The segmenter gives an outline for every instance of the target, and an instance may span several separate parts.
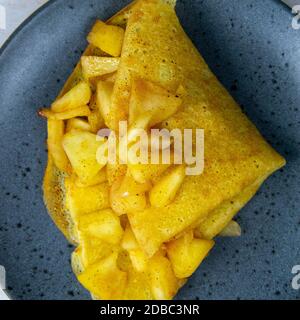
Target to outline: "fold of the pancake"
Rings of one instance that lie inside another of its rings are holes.
[[[172,6],[160,0],[139,1],[133,8],[128,20],[121,59],[112,99],[112,105],[108,125],[116,130],[120,120],[127,119],[132,79],[137,78],[145,79],[163,87],[171,92],[175,92],[179,86],[184,86],[183,108],[171,118],[164,122],[162,126],[169,129],[205,129],[205,166],[203,174],[198,176],[187,176],[173,203],[160,209],[149,207],[142,212],[128,213],[129,219],[134,232],[141,246],[149,256],[153,255],[162,245],[184,231],[198,225],[219,208],[239,197],[246,189],[261,183],[273,172],[285,164],[285,160],[272,149],[245,115],[234,100],[212,73],[199,53],[183,30]],[[222,215],[223,210],[236,213],[235,208],[220,209],[218,215]],[[250,199],[242,197],[240,208]]]
[[[56,225],[59,229],[71,243],[76,244],[77,240],[76,235],[73,231],[74,222],[71,217],[69,209],[66,207],[65,188],[64,184],[66,175],[56,167],[50,152],[48,152],[47,168],[46,169],[43,184],[44,201],[48,212]],[[82,70],[79,62],[67,80],[63,88],[57,98],[62,96],[78,83],[83,80]],[[107,22],[116,25],[122,26],[126,25],[131,9],[136,1],[134,1],[110,18]],[[98,49],[91,45],[88,45],[82,56],[86,56],[97,54]]]

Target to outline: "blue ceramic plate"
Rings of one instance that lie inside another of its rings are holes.
[[[300,221],[299,210],[300,160],[299,156],[300,134],[300,30],[293,30],[291,26],[292,15],[289,10],[278,1],[233,0],[179,1],[177,11],[185,29],[202,53],[213,70],[273,146],[286,157],[288,164],[284,169],[274,175],[266,182],[257,195],[239,214],[238,219],[243,229],[242,237],[235,239],[220,238],[214,251],[178,295],[178,299],[290,299],[299,297],[300,292],[292,288],[292,267],[300,263]],[[13,299],[89,299],[89,295],[76,280],[70,268],[70,255],[72,248],[56,228],[47,213],[43,203],[41,186],[46,160],[46,122],[37,117],[36,110],[43,105],[48,106],[56,96],[87,44],[85,38],[96,18],[107,19],[130,1],[92,0],[56,0],[49,3],[23,24],[1,50],[0,61],[0,125],[1,131],[0,174],[1,178],[0,251],[0,263],[6,267],[8,289]]]

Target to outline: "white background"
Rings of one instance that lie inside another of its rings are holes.
[[[22,22],[32,13],[39,7],[43,4],[49,0],[0,0],[0,5],[4,6],[6,10],[6,30],[0,29],[0,47],[5,41],[8,37],[19,25]]]

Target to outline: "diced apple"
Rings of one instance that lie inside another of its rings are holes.
[[[64,134],[64,122],[60,120],[59,121],[55,120],[48,120],[47,124],[48,130],[48,139],[47,141],[49,153],[50,153],[53,159],[55,164],[58,169],[64,172],[68,172],[70,169],[70,164],[66,154],[63,148],[62,143],[63,138]]]
[[[119,217],[110,209],[105,209],[107,210],[103,210],[87,214],[83,216],[79,219],[79,223],[78,225],[79,231],[91,237],[98,238],[106,242],[114,245],[119,244],[121,240],[123,235],[123,230],[121,226]]]
[[[153,297],[157,300],[171,300],[175,295],[179,287],[178,279],[176,277],[173,271],[170,261],[165,257],[159,253],[150,259],[148,267],[150,279],[150,284]]]
[[[106,167],[107,175],[107,179],[110,186],[112,186],[116,180],[120,179],[121,177],[125,176],[125,175],[127,171],[127,166],[118,162],[114,163],[112,163],[108,162]]]
[[[87,39],[89,43],[99,48],[108,54],[114,57],[119,57],[121,53],[124,35],[124,30],[118,26],[108,25],[103,22],[98,20],[95,24]]]
[[[128,273],[128,278],[124,295],[124,300],[153,300],[153,298],[147,273],[145,272],[138,272],[134,270],[130,270]]]
[[[66,153],[71,163],[72,167],[77,175],[83,182],[88,181],[95,177],[104,166],[104,164],[98,164],[96,157],[98,149],[102,146],[103,142],[101,141],[97,141],[97,136],[89,132],[74,130],[66,134],[63,139],[63,146]]]
[[[97,105],[100,112],[106,124],[107,122],[108,124],[108,118],[110,113],[111,105],[111,98],[113,90],[114,84],[111,82],[102,81],[98,81],[97,86]]]
[[[129,254],[130,259],[133,267],[137,272],[142,272],[146,270],[148,261],[149,259],[141,249],[138,244],[130,226],[128,225],[125,230],[121,245],[123,249],[127,251]]]
[[[236,221],[232,220],[233,221],[230,221],[228,225],[220,232],[219,236],[224,237],[237,237],[241,236],[242,231],[240,226]]]
[[[148,163],[150,164],[128,164],[128,166],[130,173],[135,180],[136,181],[140,183],[145,183],[151,181],[156,178],[163,174],[170,166],[170,164],[154,164]]]
[[[77,177],[75,179],[75,183],[77,187],[82,188],[98,185],[103,183],[107,181],[107,178],[106,169],[104,168],[100,170],[92,179],[83,181],[81,180]]]
[[[165,89],[151,82],[141,79],[134,79],[132,86],[131,95],[129,109],[129,120],[130,126],[140,116],[145,113],[151,113],[152,116],[148,126],[151,127],[167,119],[177,112],[181,106],[182,102],[181,98],[171,93]]]
[[[152,115],[150,112],[146,112],[141,115],[140,115],[131,123],[127,136],[128,144],[129,146],[132,142],[136,142],[136,141],[140,136],[141,130],[147,130],[151,121],[152,117]]]
[[[130,226],[131,225],[127,225],[124,233],[121,245],[122,248],[127,251],[134,250],[138,248],[139,248],[139,246],[137,242],[136,238]]]
[[[67,121],[66,131],[68,132],[74,129],[85,131],[91,131],[91,125],[86,121],[82,119],[78,118],[74,118]]]
[[[112,300],[121,299],[124,292],[126,286],[127,274],[123,272],[117,267],[117,263],[118,253],[114,253],[106,258],[92,265],[85,269],[82,273],[78,275],[78,279],[83,285],[87,289],[96,297],[99,299],[108,300]]]
[[[138,272],[142,272],[146,271],[148,262],[149,260],[145,253],[140,249],[134,249],[136,250],[131,250],[130,249],[129,254],[133,268]]]
[[[88,117],[88,121],[91,128],[90,132],[96,133],[102,128],[104,127],[104,120],[102,116],[98,110],[94,110],[96,111],[92,111]]]
[[[117,75],[117,72],[113,72],[115,73],[112,73],[102,76],[101,79],[106,82],[108,82],[115,83]]]
[[[98,238],[87,235],[82,232],[80,232],[80,239],[79,237],[80,244],[79,248],[80,256],[79,258],[84,269],[93,264],[107,257],[113,253],[116,249],[117,247],[110,244]]]
[[[93,56],[83,56],[81,59],[81,63],[84,77],[87,79],[94,77],[98,77],[107,74],[115,72],[118,68],[120,58],[103,57]]]
[[[166,206],[173,201],[183,182],[185,177],[185,166],[181,165],[176,167],[170,172],[161,178],[154,186],[151,190],[149,194],[150,201],[151,205],[158,208]]]
[[[145,192],[148,191],[151,186],[150,184],[140,184],[135,181],[131,176],[126,175],[125,177],[122,177],[116,180],[112,186],[110,194],[110,201],[112,209],[119,215],[125,214],[129,212],[135,212],[142,211],[146,207],[147,201],[146,197]]]
[[[78,217],[85,214],[96,211],[104,209],[109,208],[109,187],[107,183],[103,183],[98,185],[82,188],[77,187],[74,180],[71,178],[65,178],[66,200],[66,206],[69,211],[73,220],[78,221]]]
[[[171,242],[167,244],[167,253],[172,265],[175,274],[177,278],[183,279],[191,276],[202,262],[214,245],[214,241],[210,240],[196,239],[193,238],[193,232],[188,232],[180,238]]]
[[[52,110],[44,108],[39,110],[39,115],[48,119],[55,120],[68,120],[77,117],[86,117],[88,116],[92,113],[87,105],[79,107],[76,108],[61,112],[53,112]]]
[[[53,103],[51,107],[52,111],[57,112],[63,112],[68,110],[77,108],[88,104],[91,98],[91,91],[90,86],[85,82],[83,81],[78,84],[73,87],[73,88],[60,98]]]
[[[88,121],[91,127],[91,132],[96,133],[102,128],[105,126],[104,120],[101,114],[97,104],[97,96],[95,92],[92,97],[90,101],[89,107],[91,111],[90,115],[88,117]]]
[[[83,272],[84,271],[84,267],[82,259],[82,251],[80,247],[77,247],[73,252],[71,256],[71,264],[73,272],[77,275]]]

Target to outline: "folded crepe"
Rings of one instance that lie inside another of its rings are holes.
[[[201,263],[214,245],[213,238],[229,225],[235,215],[253,196],[266,178],[285,164],[285,160],[271,148],[210,70],[197,50],[182,28],[175,12],[175,1],[159,0],[141,0],[135,2],[105,23],[98,21],[88,37],[90,45],[50,111],[44,110],[40,113],[48,118],[48,133],[49,159],[44,181],[44,199],[49,212],[55,222],[69,240],[77,246],[72,258],[72,266],[79,280],[92,294],[95,299],[171,299]],[[139,120],[145,120],[147,129],[154,127],[173,129],[205,129],[205,165],[202,175],[186,176],[182,166],[125,164],[101,166],[96,160],[96,152],[101,143],[95,139],[97,130],[104,128],[117,131],[122,120],[129,121],[129,127],[138,126]]]

